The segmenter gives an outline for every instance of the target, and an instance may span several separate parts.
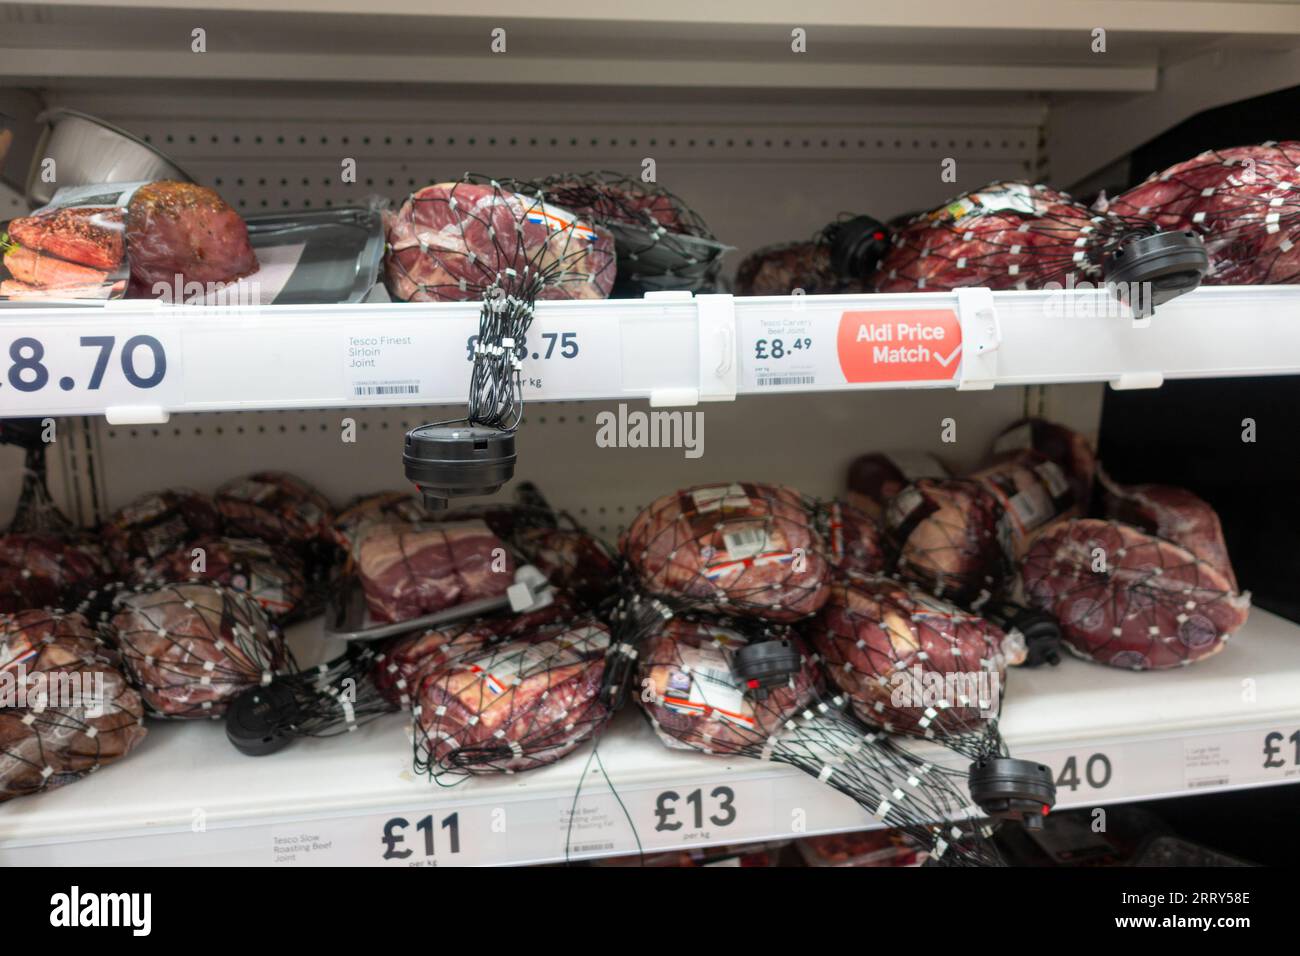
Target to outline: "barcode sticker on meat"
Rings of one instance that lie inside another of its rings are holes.
[[[769,539],[766,529],[760,525],[749,526],[723,531],[723,538],[727,560],[743,560],[763,553],[769,550]]]
[[[924,504],[924,497],[916,487],[908,487],[888,501],[886,512],[886,522],[889,527],[896,529],[904,525],[912,513]]]
[[[431,364],[427,350],[433,347],[431,342],[422,342],[420,335],[346,335],[344,349],[345,397],[352,399],[410,400],[436,397],[430,389]]]
[[[1009,499],[1008,504],[1019,534],[1023,534],[1033,529],[1053,516],[1054,512],[1050,499],[1042,486],[1037,485],[1023,489]]]
[[[696,511],[702,513],[718,510],[747,510],[751,504],[743,486],[736,483],[726,485],[717,485],[696,489],[690,493]]]
[[[1041,463],[1033,469],[1044,482],[1050,495],[1054,498],[1059,498],[1070,490],[1069,484],[1061,470],[1055,463],[1050,461]]]
[[[745,698],[744,688],[739,679],[733,674],[727,654],[722,649],[709,647],[683,647],[681,653],[683,669],[690,675],[691,683],[688,697],[689,709],[699,712],[710,710],[723,719],[745,726],[753,725],[753,712]]]

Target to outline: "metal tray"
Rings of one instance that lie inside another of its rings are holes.
[[[316,304],[361,302],[376,283],[383,258],[385,241],[382,218],[378,211],[359,207],[246,216],[250,242],[254,250],[302,243],[304,248],[290,279],[274,300],[274,304]]]

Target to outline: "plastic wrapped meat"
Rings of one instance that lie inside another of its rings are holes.
[[[373,525],[388,523],[413,525],[430,518],[419,497],[403,491],[389,491],[361,497],[351,503],[337,515],[334,524],[334,532],[338,545],[350,555],[365,530]]]
[[[370,613],[379,621],[403,621],[478,599],[501,597],[514,582],[515,560],[503,543],[479,520],[408,529],[391,525],[375,525],[364,534],[356,549],[357,567]]]
[[[481,656],[471,655],[450,666],[422,677],[413,714],[416,727],[416,771],[436,776],[524,771],[551,763],[564,756],[603,727],[610,713],[599,697],[610,636],[605,626],[592,618],[578,618],[566,623],[542,627],[528,636],[487,647]]]
[[[1033,450],[1054,463],[1070,483],[1075,504],[1086,513],[1091,503],[1094,483],[1098,469],[1095,452],[1087,439],[1082,435],[1064,426],[1037,417],[1019,421],[1008,427],[994,442],[993,454],[1002,454],[1013,451]]]
[[[805,631],[832,681],[847,694],[859,719],[893,733],[948,738],[978,732],[999,713],[1006,666],[1023,660],[1023,646],[1009,644],[1004,634],[989,621],[894,581],[878,578],[857,579],[834,589],[828,603]]]
[[[1078,511],[1071,486],[1065,475],[1054,462],[1031,450],[1006,453],[990,464],[971,475],[997,502],[999,508],[998,535],[1004,552],[1013,562],[1021,557],[1037,530],[1060,518],[1076,516]]]
[[[1065,644],[1078,655],[1103,664],[1137,670],[1160,669],[1189,664],[1219,651],[1227,639],[1247,621],[1249,596],[1237,594],[1231,578],[1183,546],[1122,523],[1090,519],[1065,520],[1045,529],[1031,546],[1020,568],[1024,594],[1029,605],[1052,613],[1060,623]]]
[[[81,536],[52,533],[13,533],[0,536],[0,613],[48,607],[71,608],[108,579],[106,559],[94,544]]]
[[[131,275],[128,297],[155,297],[155,284],[162,283],[173,297],[178,278],[183,292],[186,283],[227,284],[258,271],[259,264],[251,245],[244,219],[212,189],[195,184],[160,180],[138,187],[130,198],[126,220],[126,236]]]
[[[1000,585],[1005,569],[997,531],[1002,512],[995,499],[977,482],[967,479],[921,480],[904,489],[887,504],[884,524],[897,575],[919,585],[937,595],[963,604],[975,600],[984,591],[992,592]]]
[[[231,699],[245,689],[268,683],[277,674],[294,670],[292,659],[281,637],[269,627],[265,616],[252,598],[241,592],[211,584],[187,583],[155,587],[123,596],[109,626],[127,674],[153,714],[166,717],[211,718],[222,716]]]
[[[126,756],[145,736],[141,698],[127,683],[110,652],[80,615],[51,611],[28,611],[0,616],[0,685],[14,696],[0,708],[0,801],[57,787],[76,780]]]
[[[398,301],[462,301],[479,299],[512,269],[511,284],[529,272],[537,277],[537,299],[583,299],[608,297],[615,279],[614,241],[607,231],[543,201],[504,190],[494,183],[457,182],[430,185],[412,194],[396,213],[386,217],[388,250],[385,259],[385,275],[390,294]]]
[[[129,582],[136,583],[150,565],[200,537],[215,534],[220,528],[221,518],[210,498],[189,490],[169,490],[144,495],[114,513],[101,530],[106,550],[117,573]]]
[[[1300,161],[1300,142],[1291,141],[1208,151],[1151,176],[1145,182],[1101,205],[1110,213],[1150,218],[1167,230],[1194,232],[1203,239],[1210,265],[1203,281],[1207,284],[1279,284],[1300,282]]]
[[[1044,288],[1048,283],[1066,284],[1068,278],[1092,280],[1099,277],[1108,246],[1130,228],[1117,219],[1091,211],[1065,194],[1046,186],[1017,182],[996,182],[973,192],[961,195],[938,210],[915,218],[893,235],[892,246],[875,272],[874,289],[878,292],[942,291],[978,285],[996,290]]]
[[[228,532],[241,536],[253,537],[291,546],[303,546],[334,541],[332,509],[323,495],[302,479],[282,472],[264,471],[225,483],[216,492],[216,504],[226,523]]]
[[[847,499],[851,504],[877,520],[882,520],[887,502],[913,481],[922,478],[942,478],[948,475],[947,469],[933,456],[923,453],[905,451],[887,453],[873,452],[859,456],[851,462],[847,480],[848,492]]]
[[[831,262],[831,248],[826,242],[810,241],[777,244],[763,247],[749,254],[738,266],[735,281],[735,295],[764,296],[787,295],[800,288],[805,294],[847,294],[868,291],[867,283],[862,279],[840,277],[834,272]]]
[[[841,572],[851,572],[868,575],[882,572],[888,562],[881,529],[877,521],[870,515],[847,502],[833,501],[817,505],[816,511],[817,525],[826,546],[827,557],[834,568]]]
[[[594,607],[613,594],[618,582],[618,572],[613,556],[600,540],[580,529],[571,527],[538,527],[521,529],[511,539],[527,562],[537,567],[553,585],[571,593],[583,604]]]
[[[747,482],[701,486],[663,496],[638,513],[622,537],[620,547],[647,591],[655,595],[688,603],[691,607],[776,621],[791,621],[816,612],[827,598],[830,566],[807,502],[791,488]]]
[[[1105,504],[1107,516],[1179,544],[1220,572],[1235,590],[1237,586],[1218,515],[1208,503],[1191,492],[1178,487],[1150,484],[1124,486],[1109,480],[1103,474],[1102,479],[1106,492]]]
[[[291,551],[257,539],[205,537],[192,542],[183,548],[164,556],[152,565],[145,577],[152,583],[176,583],[190,581],[214,583],[249,594],[273,622],[282,622],[293,615],[302,605],[307,593],[307,573],[302,559]]]

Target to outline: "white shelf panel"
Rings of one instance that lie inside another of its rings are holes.
[[[960,293],[744,298],[725,296],[540,303],[523,368],[527,400],[645,399],[661,405],[757,394],[911,387],[972,388],[1108,381],[1118,387],[1152,387],[1170,378],[1207,378],[1300,373],[1300,286],[1204,288],[1159,307],[1152,320],[1134,323],[1105,291]],[[468,341],[477,330],[477,304],[381,304],[231,308],[167,306],[151,301],[119,301],[100,307],[0,308],[0,357],[20,338],[38,341],[45,375],[33,390],[38,371],[17,372],[10,357],[0,378],[0,415],[103,415],[120,424],[158,422],[173,412],[270,410],[461,403],[467,386]],[[98,389],[90,389],[100,346],[80,343],[85,335],[113,338]],[[167,357],[162,376],[150,351]],[[30,385],[28,391],[15,388],[13,374]]]
[[[392,714],[343,739],[299,741],[267,758],[244,758],[229,745],[218,723],[154,723],[137,754],[67,788],[0,805],[0,865],[140,863],[175,865],[429,864],[538,862],[564,860],[568,811],[583,783],[571,858],[636,852],[636,837],[648,849],[738,842],[869,827],[873,820],[861,807],[796,770],[752,761],[670,751],[658,741],[638,714],[623,713],[598,744],[604,777],[585,747],[552,766],[524,774],[475,778],[446,790],[412,774],[403,717]],[[1002,727],[1015,755],[1046,761],[1058,775],[1059,806],[1093,806],[1132,799],[1300,782],[1300,627],[1258,609],[1221,654],[1186,669],[1135,674],[1068,659],[1055,669],[1015,670],[1010,677]],[[718,809],[717,787],[731,788],[736,815],[729,825],[693,827],[685,796],[703,787],[707,815]],[[407,826],[395,826],[413,855],[384,861],[384,827],[400,816]],[[678,830],[656,830],[656,809],[666,789],[676,792]],[[419,821],[432,814],[435,854],[427,857]],[[301,625],[294,641],[313,640],[314,624]],[[459,852],[449,848],[451,814],[455,814]],[[948,751],[934,751],[944,763],[960,764]],[[632,822],[609,790],[609,778]]]

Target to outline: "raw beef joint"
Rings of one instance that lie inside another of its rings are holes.
[[[974,600],[984,591],[992,592],[999,586],[1005,570],[997,530],[1002,512],[993,496],[977,482],[968,479],[920,480],[905,488],[889,501],[885,514],[885,530],[897,574],[938,595],[963,604]]]
[[[854,572],[860,574],[874,574],[884,571],[887,561],[881,528],[875,518],[848,502],[833,501],[819,504],[815,512],[818,529],[825,543],[828,560],[839,572]]]
[[[656,596],[686,603],[690,608],[788,622],[814,613],[826,600],[830,566],[810,508],[801,495],[790,488],[747,482],[701,486],[663,496],[638,513],[621,539],[621,550],[638,575],[643,587]]]
[[[142,702],[118,669],[111,653],[80,615],[51,611],[28,611],[0,617],[0,685],[6,698],[0,706],[0,801],[69,783],[125,757],[145,736]]]
[[[507,292],[535,293],[537,299],[583,299],[608,297],[615,279],[614,243],[607,231],[543,201],[503,190],[495,184],[456,182],[428,186],[414,193],[386,223],[388,247],[384,271],[392,298],[402,301],[477,301],[497,283]]]
[[[1137,670],[1168,668],[1188,664],[1218,652],[1228,638],[1246,622],[1249,596],[1237,594],[1228,576],[1181,545],[1125,524],[1092,519],[1062,520],[1044,530],[1029,549],[1020,569],[1027,604],[1052,613],[1058,619],[1066,645],[1080,656],[1104,664]]]
[[[240,215],[212,189],[189,183],[161,181],[143,185],[133,193],[128,206],[126,233],[132,283],[128,295],[132,297],[153,297],[155,283],[162,283],[170,291],[189,282],[226,284],[256,272],[260,266],[249,241],[247,227]]]
[[[1203,281],[1207,284],[1276,284],[1300,282],[1300,141],[1288,141],[1208,151],[1153,175],[1147,181],[1101,205],[1112,214],[1150,218],[1167,230],[1192,231],[1202,237],[1211,265]]]
[[[1063,193],[1045,186],[1018,182],[997,182],[959,197],[937,210],[917,217],[894,234],[891,247],[875,273],[874,287],[876,292],[942,291],[971,285],[998,289],[1036,289],[1051,283],[1066,284],[1068,278],[1093,280],[1100,275],[1107,245],[1129,228],[1118,220],[1089,210]]]
[[[331,505],[321,493],[302,479],[281,472],[265,471],[228,482],[216,491],[216,504],[224,519],[230,532],[286,545],[297,546],[335,542]]]
[[[470,601],[503,596],[514,582],[515,562],[511,554],[481,520],[412,528],[390,525],[375,525],[365,532],[357,548],[357,569],[371,614],[380,621],[404,621]]]
[[[271,629],[258,605],[246,594],[217,585],[189,583],[159,586],[123,596],[110,623],[110,632],[120,652],[124,668],[152,713],[160,716],[190,718],[223,716],[230,699],[246,689],[267,683],[277,674],[293,671],[292,659],[281,637]]]
[[[416,770],[436,776],[524,771],[556,761],[602,728],[610,714],[599,695],[610,638],[607,628],[593,618],[579,618],[567,623],[543,627],[526,637],[492,646],[422,678],[413,715],[416,727]]]
[[[0,613],[48,607],[69,609],[108,579],[107,563],[98,548],[84,538],[53,533],[11,533],[0,537]]]
[[[258,539],[209,537],[193,540],[182,548],[165,555],[153,564],[144,577],[152,583],[177,583],[192,581],[215,583],[250,595],[272,622],[281,623],[291,618],[302,605],[307,592],[307,572],[302,559],[292,551]]]
[[[113,514],[101,529],[105,547],[117,573],[130,582],[138,582],[149,566],[164,556],[171,554],[197,538],[215,533],[220,529],[221,517],[210,498],[188,490],[168,490],[144,495]]]
[[[907,586],[885,578],[864,578],[833,588],[831,599],[805,631],[832,681],[849,696],[855,713],[867,723],[890,732],[944,738],[980,732],[987,721],[998,716],[1007,663],[1019,663],[1024,648],[1008,645],[1004,634],[990,622]]]
[[[1103,473],[1102,482],[1106,492],[1105,504],[1107,517],[1136,526],[1153,534],[1181,545],[1221,573],[1235,590],[1237,586],[1218,515],[1208,503],[1191,492],[1178,487],[1150,484],[1124,486],[1110,480]]]

